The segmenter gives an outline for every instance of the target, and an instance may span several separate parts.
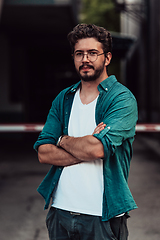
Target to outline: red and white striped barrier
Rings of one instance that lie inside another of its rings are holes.
[[[136,127],[136,132],[160,132],[160,124],[137,124]]]
[[[0,132],[38,132],[42,131],[44,124],[0,124]]]
[[[44,124],[0,124],[0,133],[5,132],[36,132],[40,132],[43,128]],[[136,127],[136,132],[160,132],[160,124],[137,124]]]

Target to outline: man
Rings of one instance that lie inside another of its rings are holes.
[[[117,239],[126,240],[128,235],[126,220],[128,217],[128,211],[137,208],[129,189],[127,182],[131,157],[132,157],[132,145],[135,133],[135,127],[137,119],[137,106],[135,98],[129,90],[118,82],[114,76],[108,76],[107,69],[112,57],[111,50],[112,41],[110,33],[103,28],[93,25],[79,24],[69,33],[68,38],[71,45],[75,67],[80,77],[80,82],[64,90],[57,96],[53,102],[44,127],[34,147],[38,152],[39,162],[53,165],[51,169],[39,187],[38,190],[46,201],[45,210],[48,206],[52,197],[52,203],[46,219],[50,239],[61,239],[102,240]]]

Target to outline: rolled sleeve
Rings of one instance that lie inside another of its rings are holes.
[[[108,109],[104,114],[103,118],[100,120],[106,124],[106,126],[104,130],[103,130],[98,134],[94,134],[95,137],[101,141],[104,147],[105,156],[110,157],[108,156],[113,155],[117,147],[122,145],[123,142],[127,139],[129,139],[134,138],[135,132],[135,128],[137,120],[137,103],[135,98],[131,95],[127,93],[123,93],[118,96],[112,103]]]

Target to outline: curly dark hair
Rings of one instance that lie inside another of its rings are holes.
[[[70,43],[72,50],[72,54],[74,51],[74,47],[77,42],[79,39],[90,38],[96,38],[101,44],[102,42],[103,50],[106,54],[107,53],[112,51],[112,38],[110,32],[105,29],[105,28],[97,26],[93,24],[86,24],[82,23],[84,24],[79,24],[72,29],[74,30],[70,32],[67,37]]]

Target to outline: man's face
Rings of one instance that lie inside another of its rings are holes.
[[[75,67],[82,80],[87,82],[90,81],[94,81],[100,77],[103,73],[106,73],[106,66],[108,65],[105,57],[103,53],[102,44],[94,38],[86,38],[84,39],[80,39],[75,45],[74,55],[74,59]],[[87,55],[87,53],[93,54],[94,55],[95,53],[99,54],[103,54],[99,56],[98,56],[96,60],[92,62]],[[79,53],[78,54],[80,53],[80,55],[84,53],[84,56],[81,61],[76,61],[75,54]]]

